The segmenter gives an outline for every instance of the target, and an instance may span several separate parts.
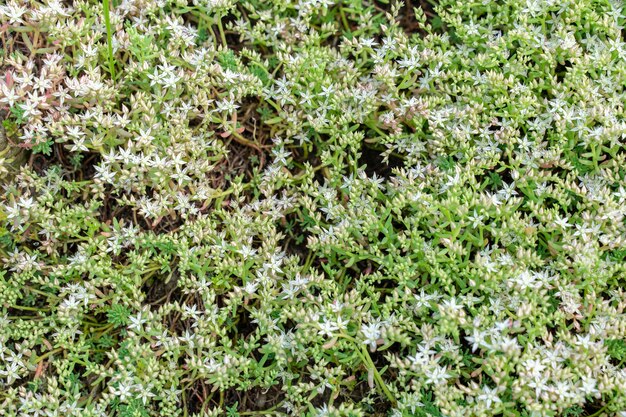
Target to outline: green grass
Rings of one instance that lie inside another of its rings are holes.
[[[113,36],[110,17],[110,0],[102,0],[102,8],[105,22],[107,39],[107,52],[109,72],[114,81],[116,77],[115,72],[115,59],[113,53],[112,36]]]

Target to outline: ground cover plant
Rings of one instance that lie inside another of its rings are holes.
[[[0,5],[0,177],[0,416],[508,416],[626,416],[626,114],[626,14],[619,0],[530,0],[403,2],[340,0],[72,0],[8,0]]]

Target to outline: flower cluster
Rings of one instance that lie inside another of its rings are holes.
[[[626,109],[626,14],[620,2],[594,0],[467,2],[441,0],[433,7],[392,1],[322,0],[232,1],[120,0],[105,13],[102,2],[11,0],[0,6],[0,121],[0,176],[3,181],[0,216],[0,416],[218,416],[255,415],[366,416],[626,416]]]

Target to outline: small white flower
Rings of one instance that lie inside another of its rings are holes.
[[[479,401],[484,402],[487,408],[491,410],[492,404],[502,403],[502,402],[497,393],[497,388],[490,388],[487,386],[482,386],[482,393],[477,397]]]
[[[0,6],[0,15],[4,15],[4,16],[8,17],[10,25],[11,24],[24,23],[22,16],[27,12],[27,8],[20,5],[13,1],[11,1],[5,5],[7,6]]]
[[[131,397],[131,391],[133,390],[133,386],[132,385],[128,385],[124,383],[119,383],[118,388],[113,390],[114,394],[117,396],[120,401],[125,401],[129,398]]]
[[[130,323],[127,327],[132,330],[137,330],[141,329],[142,325],[147,322],[147,319],[143,318],[141,312],[136,315],[131,316],[129,317]]]
[[[429,384],[440,385],[445,383],[448,379],[453,376],[447,372],[447,367],[435,366],[433,368],[426,371],[425,374],[427,376],[426,383]]]
[[[367,324],[361,324],[361,332],[364,337],[363,343],[369,346],[372,351],[376,349],[377,342],[381,335],[380,329],[382,324],[378,321]]]
[[[338,327],[330,320],[328,321],[325,320],[318,324],[318,325],[320,329],[317,334],[323,335],[327,337],[333,337],[333,333],[338,330]]]

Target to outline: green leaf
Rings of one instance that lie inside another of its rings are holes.
[[[626,360],[626,341],[622,339],[610,339],[605,341],[605,345],[607,346],[607,352],[611,358],[621,362]]]
[[[124,326],[128,324],[128,320],[131,312],[126,306],[118,304],[114,304],[107,313],[108,322],[116,327]]]

